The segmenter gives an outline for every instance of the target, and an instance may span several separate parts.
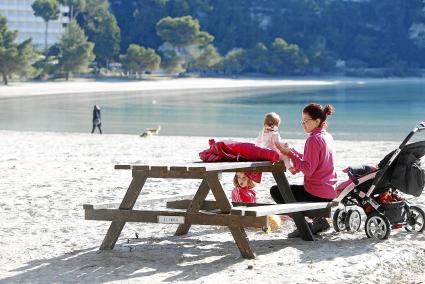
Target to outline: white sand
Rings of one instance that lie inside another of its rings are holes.
[[[424,265],[425,255],[424,234],[407,233],[403,230],[395,230],[387,241],[383,242],[367,239],[363,231],[356,233],[335,233],[332,229],[323,234],[317,242],[306,242],[299,239],[287,239],[287,233],[293,229],[293,224],[288,222],[282,230],[268,235],[254,231],[247,231],[257,257],[254,261],[242,259],[229,231],[216,227],[194,226],[187,236],[173,237],[177,225],[145,224],[126,224],[114,250],[98,252],[99,248],[110,222],[88,221],[84,220],[82,204],[118,202],[122,199],[131,178],[130,171],[112,169],[116,163],[192,161],[197,159],[197,153],[207,147],[207,138],[167,137],[157,137],[146,139],[125,135],[99,135],[0,131],[0,177],[1,182],[0,217],[0,283],[65,283],[82,282],[86,283],[109,282],[142,283],[176,282],[199,283],[391,283],[423,283],[425,279]],[[345,179],[340,170],[350,164],[377,162],[397,144],[390,142],[359,142],[337,141],[337,168],[341,179]],[[143,198],[195,193],[199,181],[166,180],[155,179],[148,181],[142,193]],[[259,201],[269,201],[268,188],[273,184],[271,176],[266,175],[258,189]],[[228,192],[232,190],[231,175],[223,175],[223,185]],[[291,182],[301,182],[301,175],[289,177]],[[425,196],[413,200],[425,206]],[[296,148],[301,149],[301,141],[290,141]],[[159,203],[152,206],[160,209],[165,204]],[[140,238],[135,240],[135,231]]]
[[[274,87],[294,87],[323,86],[337,84],[346,79],[310,80],[300,79],[301,80],[244,79],[199,78],[180,78],[176,79],[141,81],[85,81],[81,80],[64,82],[65,81],[51,82],[13,82],[8,86],[0,86],[0,99],[17,96],[61,94],[93,93],[98,94],[148,91],[187,90],[199,90],[244,88],[247,89],[251,88]]]

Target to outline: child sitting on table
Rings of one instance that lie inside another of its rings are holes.
[[[234,177],[233,182],[235,187],[232,192],[232,202],[251,203],[256,203],[256,192],[254,188],[256,184],[261,182],[261,172],[237,172]],[[274,215],[267,216],[269,227],[263,228],[261,229],[265,232],[275,231],[281,227],[281,220],[278,216]]]
[[[292,165],[289,159],[286,155],[282,155],[280,151],[277,149],[276,144],[283,143],[278,131],[279,131],[279,125],[280,127],[281,121],[280,117],[276,112],[272,112],[265,115],[263,124],[264,126],[255,141],[255,145],[260,147],[265,148],[276,151],[279,155],[280,160],[284,161],[286,168],[292,172]]]

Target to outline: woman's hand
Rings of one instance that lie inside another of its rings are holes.
[[[277,142],[276,144],[275,142],[275,145],[280,152],[284,155],[288,155],[289,152],[290,154],[290,148],[289,148],[287,143],[281,143]]]

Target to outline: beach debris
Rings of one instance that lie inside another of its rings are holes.
[[[139,239],[139,236],[137,232],[135,232],[135,238],[138,239]]]
[[[141,133],[140,137],[149,137],[158,135],[161,129],[161,128],[160,124],[158,127],[154,128],[146,128],[142,134]]]
[[[251,270],[252,268],[253,270],[253,265],[251,264],[246,267]]]

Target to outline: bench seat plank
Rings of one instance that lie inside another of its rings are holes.
[[[108,209],[93,209],[85,206],[85,220],[109,221],[128,222],[159,223],[158,216],[173,216],[184,217],[185,224],[198,225],[236,226],[243,226],[262,227],[267,226],[267,218],[264,216],[260,217],[231,215],[227,214],[193,212],[171,211],[132,210]]]
[[[296,212],[300,212],[321,209],[328,208],[333,206],[333,202],[300,202],[298,203],[280,204],[264,206],[244,207],[240,206],[232,208],[231,213],[232,214],[244,216],[257,216],[255,217],[264,216],[278,214],[286,214]]]

